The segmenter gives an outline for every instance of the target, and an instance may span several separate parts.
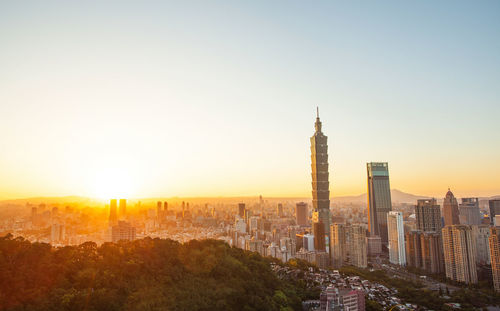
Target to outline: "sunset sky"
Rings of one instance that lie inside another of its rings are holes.
[[[313,133],[317,105],[329,143],[331,193],[336,196],[366,193],[366,161],[389,161],[391,187],[410,193],[443,197],[450,186],[458,197],[500,195],[500,1],[343,1],[245,1],[2,1],[0,9],[0,199],[40,196],[78,195],[98,197],[207,196],[310,196],[311,188],[309,138]]]

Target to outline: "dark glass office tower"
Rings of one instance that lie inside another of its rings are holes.
[[[382,243],[387,245],[388,241],[387,220],[387,215],[392,209],[388,165],[386,162],[372,162],[367,164],[368,186],[368,228],[371,235],[380,236]]]
[[[322,222],[324,226],[324,231],[325,235],[329,236],[330,230],[330,214],[329,183],[328,160],[328,155],[327,136],[324,135],[321,130],[321,124],[319,116],[319,111],[317,111],[317,116],[315,124],[315,134],[310,138],[311,144],[311,157],[312,179],[313,213],[317,213],[316,217],[318,222]]]

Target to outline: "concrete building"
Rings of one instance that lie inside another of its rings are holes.
[[[367,243],[367,252],[368,256],[377,256],[381,255],[382,251],[381,237],[377,236],[368,236],[366,237]]]
[[[406,265],[405,240],[404,237],[404,233],[403,216],[402,212],[396,211],[390,211],[387,216],[388,235],[389,255],[389,261],[393,264],[404,266]]]
[[[411,267],[420,268],[422,267],[422,255],[420,238],[421,234],[421,231],[410,231],[405,234],[405,243],[406,243],[405,247],[406,253],[407,265]]]
[[[115,199],[111,199],[110,202],[110,210],[109,219],[109,223],[111,226],[116,224],[118,220],[117,207],[117,200]]]
[[[367,268],[367,256],[366,233],[366,229],[363,225],[354,224],[347,227],[346,234],[347,232],[348,253],[349,261],[352,265],[363,268]]]
[[[496,227],[491,227],[490,230],[489,242],[490,256],[491,265],[493,282],[495,291],[500,292],[500,228]]]
[[[447,192],[443,202],[443,203],[444,225],[447,226],[460,224],[459,217],[458,203],[452,192],[448,188],[448,192]]]
[[[475,256],[476,254],[476,263],[483,265],[490,265],[489,235],[490,236],[490,225],[471,225],[472,231],[472,235],[476,245],[475,249],[476,251]]]
[[[128,240],[130,241],[135,239],[136,235],[136,229],[129,222],[123,221],[118,221],[117,225],[112,226],[112,240],[113,242],[117,242],[121,240]]]
[[[54,223],[56,224],[52,224],[51,229],[51,243],[55,243],[64,241],[65,239],[66,241],[66,233],[65,226],[66,225]]]
[[[238,206],[238,215],[243,219],[245,216],[245,212],[246,206],[245,208],[245,203],[239,203]]]
[[[120,199],[119,202],[119,218],[122,219],[126,218],[126,199]]]
[[[478,198],[462,198],[461,203],[459,206],[459,219],[461,224],[468,225],[480,225],[482,222],[482,218],[480,213],[479,202]]]
[[[416,225],[416,229],[423,232],[432,231],[436,232],[440,232],[441,228],[441,214],[440,207],[437,203],[435,199],[423,199],[417,201],[417,205],[415,207]]]
[[[342,267],[342,266],[347,260],[347,252],[346,229],[346,225],[342,224],[335,223],[330,226],[331,227],[330,234],[331,237],[330,250],[331,263],[333,267],[338,268]]]
[[[304,234],[303,239],[304,237],[303,246],[304,250],[309,251],[314,251],[314,235],[310,234]]]
[[[326,240],[325,238],[326,234],[324,230],[324,226],[321,220],[319,221],[313,221],[313,227],[312,229],[314,237],[314,249],[317,251],[326,251]]]
[[[432,274],[438,274],[444,272],[444,261],[442,243],[442,239],[440,233],[436,232],[424,232],[420,234],[421,266],[420,268],[425,271]]]
[[[343,289],[339,291],[339,301],[341,310],[350,311],[365,311],[365,295],[363,291],[359,290]]]
[[[296,204],[296,208],[295,212],[296,218],[296,224],[300,226],[307,226],[307,222],[308,208],[306,203],[304,202],[300,202]]]
[[[368,229],[371,236],[380,236],[383,244],[388,244],[387,225],[387,215],[392,208],[389,177],[388,164],[384,162],[382,163],[372,162],[367,164],[368,190]]]
[[[323,223],[325,235],[328,235],[327,240],[329,242],[330,220],[330,206],[329,175],[328,152],[327,137],[322,132],[322,124],[319,117],[319,111],[317,111],[317,116],[315,124],[315,134],[310,138],[311,148],[311,157],[312,183],[313,211],[318,213],[318,220]]]
[[[489,200],[489,201],[490,221],[492,225],[494,224],[493,221],[496,215],[500,215],[500,199],[491,199],[493,200]],[[496,226],[500,226],[500,224],[495,224]]]
[[[474,284],[478,282],[475,259],[476,255],[475,246],[475,241],[472,235],[472,230],[470,226],[462,225],[452,225],[450,226],[445,226],[442,230],[443,245],[446,276],[452,280],[469,284]]]

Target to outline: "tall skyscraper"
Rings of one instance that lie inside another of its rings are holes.
[[[436,232],[441,232],[441,216],[440,207],[437,203],[435,199],[423,199],[417,201],[417,205],[415,207],[416,223],[416,229],[423,232],[427,232],[431,231]]]
[[[491,225],[495,225],[499,226],[499,224],[494,224],[494,220],[496,215],[500,215],[500,199],[491,199],[493,200],[489,200],[490,219],[490,221]]]
[[[346,226],[343,224],[335,223],[330,226],[331,227],[330,234],[331,239],[330,244],[330,254],[332,266],[336,268],[340,268],[347,260],[347,251],[346,230]]]
[[[460,224],[459,217],[458,203],[452,192],[451,192],[449,188],[447,192],[443,202],[443,206],[444,222],[445,226],[453,225],[457,225]]]
[[[500,228],[496,227],[491,227],[490,230],[489,243],[490,257],[494,287],[495,291],[500,292]]]
[[[117,209],[117,200],[115,199],[111,199],[110,202],[110,208],[109,221],[110,225],[112,225],[116,224],[118,220]]]
[[[324,226],[324,231],[327,236],[329,236],[330,226],[330,201],[329,197],[330,193],[329,188],[328,155],[327,137],[322,132],[322,124],[319,117],[319,111],[318,109],[315,125],[315,134],[310,138],[311,146],[311,155],[312,183],[313,209],[318,215],[318,221],[322,222]]]
[[[295,210],[296,217],[296,221],[297,225],[302,226],[307,226],[307,214],[308,210],[307,205],[305,202],[300,202],[296,204],[296,212]]]
[[[403,217],[402,212],[396,211],[390,211],[387,216],[388,235],[389,253],[389,259],[391,263],[401,265],[403,266],[406,265],[406,254],[405,249],[404,230]]]
[[[283,217],[283,204],[281,203],[280,202],[277,206],[277,215],[279,218]]]
[[[452,280],[469,284],[474,284],[478,282],[475,258],[475,241],[472,235],[472,231],[470,226],[462,225],[452,225],[450,226],[445,226],[442,230],[443,245],[446,276]]]
[[[126,217],[126,199],[120,199],[119,202],[119,217],[122,219]]]
[[[480,211],[478,198],[462,198],[459,207],[459,219],[461,224],[470,225],[480,225],[482,222]]]
[[[377,162],[367,163],[368,189],[368,229],[371,235],[380,236],[383,244],[388,244],[387,219],[387,215],[392,209],[388,165],[386,162],[379,163]]]

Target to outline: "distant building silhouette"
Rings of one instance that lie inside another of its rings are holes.
[[[126,199],[120,199],[119,202],[119,217],[122,219],[126,217]]]
[[[388,244],[387,219],[387,215],[392,209],[388,165],[386,162],[372,162],[367,164],[368,190],[368,228],[370,235],[380,236],[383,244]]]
[[[297,225],[302,226],[307,226],[307,222],[308,208],[306,203],[304,202],[300,202],[296,204],[296,208],[295,212],[296,216],[296,221]]]
[[[118,220],[117,209],[117,200],[115,199],[111,199],[110,202],[110,208],[109,221],[110,225],[112,225],[116,224]]]
[[[238,206],[238,215],[242,218],[246,217],[245,216],[245,203],[239,203]]]
[[[130,241],[135,239],[136,235],[136,229],[129,222],[123,221],[118,221],[118,223],[112,227],[112,240],[113,242],[117,242],[121,240],[128,240]]]

